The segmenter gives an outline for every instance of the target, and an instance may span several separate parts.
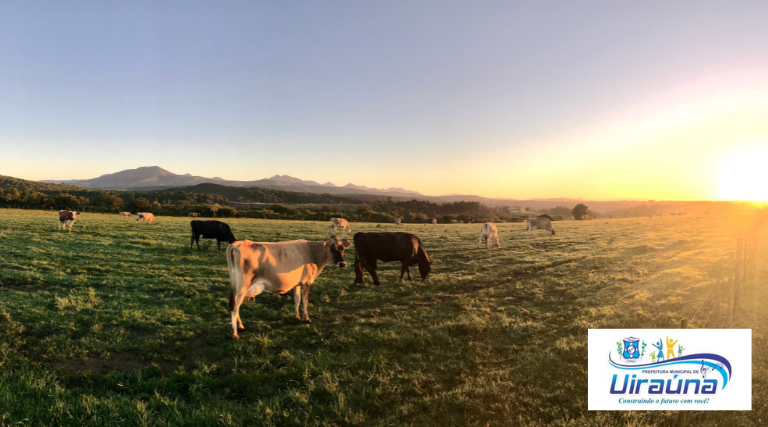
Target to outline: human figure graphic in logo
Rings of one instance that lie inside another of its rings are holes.
[[[623,359],[637,359],[640,355],[638,348],[639,338],[630,337],[623,339],[624,345]]]
[[[662,341],[663,340],[659,339],[658,343],[653,343],[652,345],[657,349],[658,349],[657,361],[660,362],[664,360],[663,345]]]
[[[667,336],[666,340],[667,350],[666,359],[669,360],[675,357],[675,353],[674,348],[675,344],[677,344],[678,340],[674,340],[674,341]]]

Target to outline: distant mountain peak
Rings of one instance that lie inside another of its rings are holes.
[[[87,188],[114,190],[154,189],[191,186],[206,183],[215,183],[228,186],[241,187],[262,187],[290,191],[316,193],[350,194],[363,193],[381,195],[420,195],[417,192],[400,188],[378,189],[348,184],[344,187],[339,187],[328,181],[324,185],[314,181],[301,179],[286,175],[275,175],[269,178],[252,181],[232,181],[219,177],[208,178],[187,173],[182,175],[173,173],[158,166],[145,166],[137,168],[125,170],[91,179],[67,180],[57,180],[53,182],[65,182]]]

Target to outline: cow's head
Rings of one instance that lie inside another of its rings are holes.
[[[428,276],[431,271],[433,265],[433,261],[421,261],[423,262],[419,262],[418,266],[422,281],[425,281],[428,277]]]
[[[553,228],[551,228],[551,234],[554,235],[555,235],[555,229]]]
[[[334,237],[325,243],[325,246],[333,262],[337,267],[342,268],[346,267],[346,263],[343,257],[345,249],[350,247],[352,243],[345,239],[339,239],[338,237]]]
[[[80,212],[72,211],[71,210],[72,216],[73,221],[77,216],[78,214],[79,216]]]

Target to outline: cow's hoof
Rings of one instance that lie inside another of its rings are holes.
[[[239,326],[237,327],[238,331],[243,331],[245,330],[244,326]]]
[[[233,334],[232,337],[234,339],[239,339],[239,335],[237,334]]]
[[[312,323],[311,319],[305,319],[305,323],[310,324]]]

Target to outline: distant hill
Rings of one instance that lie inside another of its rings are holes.
[[[97,178],[73,180],[46,180],[40,182],[49,183],[68,184],[87,188],[107,190],[137,190],[146,191],[154,189],[158,190],[198,185],[204,183],[214,183],[234,187],[254,187],[269,188],[284,191],[290,191],[310,193],[324,193],[341,195],[356,194],[366,194],[398,197],[411,196],[425,197],[418,192],[399,188],[379,189],[351,184],[340,187],[328,182],[322,184],[285,175],[275,175],[269,178],[251,181],[236,181],[226,180],[219,177],[209,178],[188,174],[179,175],[157,166],[151,166],[127,170],[101,176]]]

